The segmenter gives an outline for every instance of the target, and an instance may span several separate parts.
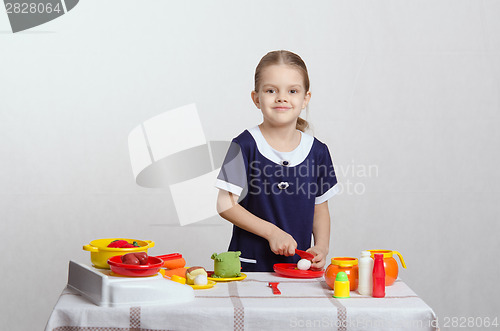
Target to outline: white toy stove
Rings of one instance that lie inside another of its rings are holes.
[[[95,304],[101,306],[139,305],[156,304],[170,304],[190,301],[194,299],[194,290],[189,286],[171,281],[158,274],[154,276],[144,277],[127,277],[115,275],[108,269],[100,269],[73,261],[69,261],[68,287],[76,291]]]

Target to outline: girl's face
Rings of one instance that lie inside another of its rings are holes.
[[[307,105],[311,97],[311,93],[305,90],[303,76],[299,70],[291,66],[282,64],[280,65],[272,65],[263,69],[261,73],[259,91],[252,91],[252,98],[255,104],[263,112],[264,121],[277,126],[290,125],[294,125],[301,112]]]

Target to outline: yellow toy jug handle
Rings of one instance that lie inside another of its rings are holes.
[[[97,252],[99,251],[98,247],[93,246],[86,244],[88,245],[84,245],[83,247],[83,251],[84,250],[92,252]]]
[[[406,266],[403,258],[401,254],[397,251],[393,251],[393,253],[397,254],[400,260],[403,267],[404,268],[406,269]]]

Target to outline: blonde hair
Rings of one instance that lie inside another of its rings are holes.
[[[304,86],[306,91],[308,93],[310,85],[308,73],[307,68],[304,62],[299,55],[289,51],[285,50],[280,50],[276,51],[272,51],[268,53],[262,58],[257,66],[255,71],[254,84],[254,88],[255,92],[258,92],[261,76],[262,71],[267,67],[272,65],[276,65],[283,64],[292,66],[300,71],[303,77],[304,81]],[[304,118],[298,117],[296,125],[296,129],[303,132],[309,128],[309,124]]]

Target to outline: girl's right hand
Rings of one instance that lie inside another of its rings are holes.
[[[297,244],[292,236],[281,229],[276,227],[268,240],[271,249],[275,254],[280,255],[291,256],[295,255],[295,249],[297,248]]]

